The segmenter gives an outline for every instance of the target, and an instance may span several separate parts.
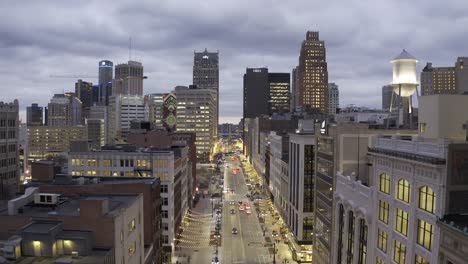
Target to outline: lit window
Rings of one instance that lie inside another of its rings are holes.
[[[129,256],[135,255],[134,254],[136,251],[136,241],[132,243],[129,248],[128,251]]]
[[[380,176],[380,183],[379,188],[380,186],[380,191],[389,194],[390,192],[390,176],[388,174],[384,173],[383,172]]]
[[[389,205],[387,202],[380,200],[379,201],[379,220],[387,224],[388,224],[389,214]]]
[[[405,211],[401,209],[397,208],[396,210],[395,221],[395,230],[405,236],[409,235],[408,234],[408,213]]]
[[[394,241],[393,254],[393,260],[398,264],[405,264],[406,262],[406,245],[397,240]]]
[[[376,264],[385,264],[383,260],[379,257],[376,257]]]
[[[436,201],[436,195],[433,190],[429,187],[428,186],[424,186],[420,188],[419,189],[419,208],[423,210],[427,211],[431,213],[435,213]]]
[[[398,199],[407,203],[409,203],[410,197],[410,185],[408,181],[404,179],[400,179],[398,182],[396,197]]]
[[[136,223],[134,218],[133,221],[132,219],[128,225],[128,227],[129,233],[136,229]]]
[[[415,264],[429,264],[429,262],[422,257],[418,255],[416,255],[415,258]]]
[[[418,236],[417,243],[427,249],[430,250],[432,245],[434,234],[434,226],[422,220],[418,220]]]
[[[386,232],[379,229],[378,232],[378,236],[377,247],[382,251],[386,253],[387,251],[388,234]]]

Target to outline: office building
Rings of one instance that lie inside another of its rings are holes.
[[[77,126],[82,124],[82,102],[72,93],[67,93],[63,94],[55,94],[51,99],[47,109],[47,120],[48,126],[54,127],[56,126],[60,127],[69,126]]]
[[[109,98],[112,94],[112,90],[113,70],[113,62],[108,60],[101,60],[98,65],[99,73],[98,86],[97,101],[99,104],[108,105],[109,99]]]
[[[38,104],[34,103],[32,105],[27,107],[27,126],[39,126],[43,125],[43,107],[39,107]]]
[[[402,100],[400,96],[398,94],[394,93],[394,89],[392,85],[386,85],[382,87],[382,110],[387,111],[389,111],[391,106],[393,107],[392,111],[393,111],[402,107]],[[391,102],[393,98],[393,105]]]
[[[269,105],[268,101],[269,95],[268,68],[247,68],[243,78],[243,118],[254,118],[269,114]]]
[[[268,104],[269,114],[276,113],[286,113],[290,111],[290,73],[269,73],[268,76],[269,89]]]
[[[306,38],[302,43],[299,60],[298,73],[298,88],[299,86],[298,106],[300,106],[304,109],[310,108],[319,110],[323,113],[328,113],[328,76],[325,45],[324,41],[319,40],[319,32],[307,31]]]
[[[143,263],[161,263],[162,253],[162,248],[160,244],[161,229],[159,224],[161,220],[161,213],[160,182],[159,178],[147,177],[135,178],[137,177],[120,177],[102,176],[81,178],[68,175],[50,175],[47,170],[41,169],[37,171],[33,167],[32,182],[27,186],[32,187],[38,187],[42,193],[53,193],[63,195],[83,195],[98,194],[102,195],[131,194],[143,194],[143,208],[144,214],[142,215],[143,225],[145,258]],[[39,176],[43,177],[45,175],[49,178],[40,180],[35,177]],[[54,165],[48,165],[49,167]]]
[[[0,102],[0,181],[0,200],[8,199],[14,195],[18,188],[19,174],[19,154],[18,150],[19,130],[19,105],[18,100],[15,100],[10,103]]]
[[[439,261],[438,263],[443,264],[449,264],[462,263],[466,262],[466,257],[468,253],[468,216],[465,214],[453,214],[449,215],[446,215],[436,223],[440,229],[440,238]]]
[[[289,209],[289,160],[289,134],[271,131],[269,135],[270,145],[270,182],[269,186],[273,199],[274,203],[280,214],[283,220],[288,219]]]
[[[94,104],[95,100],[93,93],[93,86],[91,82],[82,81],[80,78],[75,84],[75,96],[81,101],[83,109],[91,107]]]
[[[4,234],[20,234],[21,240],[20,250],[16,252],[9,252],[14,258],[27,257],[37,257],[30,262],[36,263],[49,258],[68,263],[73,260],[70,255],[81,256],[90,263],[143,263],[145,256],[144,251],[143,212],[143,195],[137,193],[124,195],[120,194],[111,195],[95,194],[82,194],[78,196],[74,195],[51,193],[41,193],[37,187],[26,188],[24,195],[8,201],[8,209],[0,211],[0,231]]]
[[[148,121],[148,107],[144,97],[140,96],[115,95],[110,97],[109,102],[107,124],[107,140],[108,144],[114,144],[120,142],[124,142],[128,133],[130,129],[130,125],[131,121]]]
[[[70,150],[70,143],[77,140],[86,141],[87,139],[87,130],[86,126],[65,126],[61,127],[39,126],[34,126],[32,127],[28,127],[28,158],[32,160],[44,159],[51,155],[56,155],[60,153],[67,152]]]
[[[112,84],[112,95],[115,96],[123,95],[124,96],[143,96],[143,80],[146,78],[143,73],[143,66],[141,62],[132,61],[128,61],[128,63],[118,64],[115,68],[115,78]]]
[[[297,67],[293,68],[291,78],[291,111],[296,111],[296,107],[298,106],[299,98],[299,92],[300,90],[299,85],[299,81],[298,77],[299,77],[298,73],[299,69],[299,66],[295,66]]]
[[[217,123],[216,119],[217,107],[217,91],[213,89],[202,89],[192,86],[190,88],[182,86],[176,86],[174,92],[177,98],[177,132],[181,132],[196,133],[196,143],[197,159],[201,162],[206,162],[210,160],[210,157],[214,143],[217,137]]]
[[[88,141],[92,144],[92,148],[98,150],[103,146],[106,145],[106,127],[107,127],[104,119],[101,119],[89,118],[85,120],[86,127],[87,129]]]
[[[149,148],[139,148],[129,145],[119,145],[102,148],[102,151],[71,151],[69,154],[69,174],[76,176],[94,176],[98,175],[107,176],[148,177],[159,177],[161,182],[162,218],[162,232],[161,241],[166,259],[170,260],[170,256],[174,249],[176,236],[180,229],[182,217],[188,209],[189,177],[189,172],[187,151],[187,147],[174,147],[169,150],[161,150]]]
[[[219,122],[219,52],[208,52],[206,48],[203,52],[194,52],[193,78],[193,84],[202,89],[213,89],[217,91],[216,103],[216,126]]]
[[[468,61],[468,57],[458,57],[454,67],[433,67],[432,63],[428,62],[424,68],[421,73],[421,95],[444,94],[464,94],[468,93],[468,69],[464,63],[466,61]]]
[[[339,92],[338,85],[337,85],[334,83],[329,83],[328,86],[328,114],[331,115],[335,115],[337,112],[338,107],[339,109]]]
[[[159,94],[149,94],[149,119],[152,124],[157,128],[162,128],[170,132],[176,131],[177,117],[177,99],[175,94],[169,93]]]

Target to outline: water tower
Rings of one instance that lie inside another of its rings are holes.
[[[393,65],[393,83],[392,81],[393,89],[392,98],[390,108],[390,112],[392,111],[394,100],[394,94],[399,95],[401,99],[403,107],[403,125],[412,125],[412,96],[417,90],[417,86],[418,86],[416,70],[417,59],[405,50],[404,50],[396,57],[390,61]]]

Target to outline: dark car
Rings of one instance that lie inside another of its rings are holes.
[[[238,232],[237,228],[232,228],[232,234],[238,234]]]
[[[235,210],[233,209],[231,209],[230,212],[231,214],[235,214]]]

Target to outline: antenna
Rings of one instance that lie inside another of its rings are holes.
[[[132,41],[131,35],[129,38],[129,62],[131,59],[131,51],[132,45],[131,47]]]

